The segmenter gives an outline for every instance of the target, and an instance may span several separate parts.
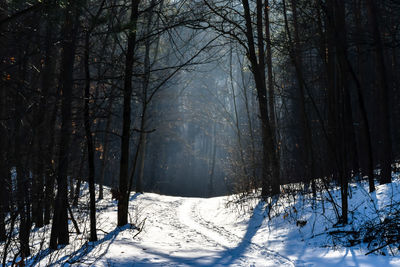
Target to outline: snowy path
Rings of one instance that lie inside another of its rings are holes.
[[[323,247],[325,240],[311,239],[312,218],[308,217],[309,223],[301,229],[280,215],[270,221],[265,219],[264,203],[254,203],[252,210],[244,212],[225,207],[227,197],[220,197],[207,199],[176,197],[148,193],[132,196],[130,203],[129,221],[136,225],[145,223],[141,233],[128,227],[116,228],[117,216],[117,201],[110,201],[110,196],[98,203],[99,210],[97,224],[99,241],[95,243],[86,243],[86,239],[76,235],[70,245],[49,256],[43,251],[43,258],[35,266],[126,266],[193,266],[201,267],[224,266],[295,266],[302,267],[333,266],[400,266],[400,259],[373,255],[365,256],[365,251],[355,248],[335,248]],[[325,231],[318,226],[316,233]],[[40,239],[34,242],[39,243]]]
[[[125,231],[120,232],[111,246],[107,246],[107,251],[104,257],[96,260],[95,266],[133,266],[179,266],[291,266],[295,266],[293,262],[278,253],[251,242],[251,237],[255,234],[257,229],[252,229],[253,233],[244,232],[244,236],[233,231],[236,229],[227,229],[225,225],[220,225],[205,218],[201,214],[213,215],[222,202],[208,199],[171,197],[152,194],[146,194],[138,197],[132,206],[141,216],[138,221],[146,219],[144,230],[135,239],[131,239],[132,234]]]
[[[231,231],[227,230],[222,226],[218,226],[211,222],[204,219],[201,214],[202,203],[207,200],[201,199],[187,199],[181,206],[179,212],[179,217],[180,221],[199,232],[202,235],[213,240],[226,249],[222,255],[223,256],[214,263],[214,265],[227,265],[231,264],[247,266],[254,265],[257,263],[261,263],[267,266],[295,266],[295,264],[289,259],[275,252],[262,247],[252,242],[245,237],[247,236],[241,237]]]

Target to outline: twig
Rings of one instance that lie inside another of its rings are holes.
[[[76,230],[78,235],[81,234],[81,231],[80,231],[77,223],[74,217],[70,206],[68,202],[67,207],[70,214],[71,219]]]
[[[142,232],[142,231],[144,227],[145,222],[147,218],[145,218],[141,224],[141,225],[137,227],[138,231],[138,233],[136,233],[133,237],[133,239]]]
[[[110,233],[108,232],[107,232],[101,229],[97,229],[95,230],[100,231],[107,235],[108,234]]]
[[[396,240],[397,241],[393,240],[390,242],[386,243],[386,244],[372,250],[366,253],[365,255],[368,255],[383,248],[396,242],[398,241]]]

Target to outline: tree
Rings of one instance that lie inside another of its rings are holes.
[[[0,97],[1,101],[0,114],[0,119],[2,123],[0,123],[0,135],[4,138],[1,138],[0,143],[0,185],[6,185],[6,180],[8,168],[7,167],[7,147],[6,149],[8,139],[6,126],[4,122],[7,115],[7,109],[6,92],[3,78],[0,82]],[[7,186],[1,186],[0,191],[0,242],[6,240],[6,225],[5,220],[7,209]],[[6,1],[0,1],[0,21],[6,18]],[[6,42],[7,42],[3,36],[0,39],[0,46],[5,46]],[[5,59],[5,55],[0,51],[0,57],[1,63]],[[4,32],[5,26],[0,24],[0,31]]]
[[[279,160],[277,157],[272,130],[269,117],[265,75],[265,62],[264,43],[262,38],[263,34],[263,8],[261,0],[257,0],[257,16],[256,20],[257,34],[258,35],[257,42],[258,51],[256,52],[254,36],[249,4],[247,0],[243,0],[244,16],[246,23],[246,35],[248,46],[248,58],[251,64],[251,69],[254,76],[256,87],[259,105],[262,128],[263,152],[263,174],[262,195],[264,198],[270,194],[275,195],[280,193],[279,184],[280,179]],[[268,183],[271,185],[271,192],[269,192]]]
[[[392,182],[391,181],[392,146],[392,141],[390,127],[390,121],[388,105],[388,97],[389,87],[387,77],[387,70],[384,58],[384,48],[382,42],[381,34],[378,21],[380,12],[375,1],[371,0],[366,0],[366,3],[369,22],[371,28],[371,32],[375,48],[376,71],[378,76],[378,81],[377,94],[379,98],[378,104],[379,108],[381,128],[381,134],[379,142],[382,148],[381,172],[380,177],[380,183],[383,184]]]
[[[285,27],[289,45],[289,53],[292,62],[295,68],[297,83],[300,108],[299,118],[301,123],[305,164],[305,174],[306,190],[308,190],[309,183],[312,181],[312,187],[313,195],[316,196],[316,191],[314,177],[315,179],[315,171],[313,151],[312,135],[306,109],[306,92],[304,76],[302,69],[303,61],[301,53],[299,31],[297,12],[297,6],[296,1],[291,1],[293,21],[294,38],[292,39],[286,12],[286,2],[283,0],[283,9],[285,21]]]
[[[63,34],[61,67],[60,78],[61,102],[61,127],[57,174],[57,184],[58,188],[56,198],[51,232],[50,249],[57,249],[59,245],[65,245],[69,243],[68,218],[68,211],[67,207],[69,206],[67,193],[68,189],[67,177],[69,160],[68,161],[69,145],[70,141],[72,92],[73,86],[73,75],[76,46],[76,32],[77,6],[73,1],[67,1],[64,16]]]
[[[122,126],[121,149],[120,169],[119,180],[119,189],[120,197],[118,203],[118,226],[122,226],[128,224],[128,216],[129,194],[128,188],[129,178],[129,156],[131,124],[131,109],[132,87],[132,80],[134,59],[136,43],[137,25],[139,14],[139,8],[140,0],[132,0],[130,20],[130,26],[127,39],[128,43],[126,53],[124,78],[123,101],[123,119]]]

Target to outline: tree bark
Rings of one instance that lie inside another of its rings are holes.
[[[295,67],[298,86],[299,91],[298,92],[300,107],[300,119],[302,132],[304,153],[305,163],[305,181],[307,191],[308,187],[311,181],[312,183],[312,191],[314,196],[316,196],[316,191],[314,179],[315,179],[315,171],[313,151],[312,134],[310,125],[309,120],[307,116],[305,94],[305,82],[303,73],[302,68],[302,58],[301,53],[299,32],[298,28],[297,15],[297,4],[295,0],[291,0],[293,18],[294,34],[294,40],[292,40],[285,11],[285,26],[287,33],[290,48],[289,48],[292,60]]]
[[[24,146],[28,144],[23,137],[24,136],[23,127],[22,128],[24,117],[23,111],[21,108],[21,103],[25,103],[21,94],[16,94],[14,97],[14,111],[15,109],[14,118],[15,119],[14,126],[14,164],[17,175],[17,211],[19,215],[19,232],[18,232],[20,247],[20,253],[22,258],[30,257],[29,238],[31,221],[30,223],[30,214],[29,189],[28,185],[29,179],[24,163],[26,160],[28,152],[24,155],[21,153],[23,148],[29,150]],[[25,56],[19,70],[20,77],[20,81],[25,81],[26,77],[26,71],[27,61]]]
[[[84,121],[88,158],[88,163],[89,175],[88,180],[89,184],[90,206],[90,236],[89,241],[93,242],[97,241],[96,224],[96,213],[95,178],[94,149],[93,138],[91,130],[90,107],[89,108],[90,94],[90,87],[91,81],[89,64],[90,52],[89,50],[90,32],[86,32],[85,37],[85,51],[84,55],[85,75],[84,105]]]
[[[113,103],[113,98],[109,98],[107,119],[105,131],[103,142],[104,146],[102,153],[102,157],[101,168],[99,184],[99,195],[98,200],[103,199],[103,191],[104,191],[103,187],[105,174],[107,163],[107,156],[109,144],[109,135],[108,133],[110,129],[111,123],[111,118]]]
[[[208,196],[211,197],[214,195],[214,177],[215,173],[216,157],[217,146],[216,137],[216,128],[217,126],[215,122],[213,127],[212,146],[211,165],[209,180],[208,191]]]
[[[277,136],[278,132],[276,126],[277,128],[275,109],[275,91],[273,77],[272,53],[271,43],[270,26],[269,10],[270,8],[269,4],[269,0],[265,0],[264,6],[265,26],[266,58],[266,62],[268,77],[268,89],[269,117],[272,130],[272,136],[273,142],[277,149],[276,148],[277,157],[279,158],[280,151],[277,145],[278,140]]]
[[[355,151],[355,138],[352,114],[352,110],[349,89],[349,74],[352,70],[351,65],[348,64],[347,49],[347,36],[345,16],[345,4],[343,0],[328,0],[328,24],[333,30],[335,38],[335,45],[336,49],[335,54],[338,64],[338,68],[336,78],[336,108],[337,106],[335,133],[336,143],[338,146],[336,153],[336,157],[338,160],[338,165],[339,181],[341,185],[342,213],[340,223],[347,224],[348,218],[348,183],[352,170],[358,166],[358,160],[353,159],[356,157]]]
[[[65,10],[65,20],[63,28],[63,32],[64,36],[62,44],[61,77],[60,76],[61,98],[61,127],[57,176],[57,183],[58,187],[55,205],[50,242],[50,249],[57,249],[59,245],[66,245],[69,243],[68,220],[68,195],[67,197],[68,187],[67,177],[69,161],[68,158],[70,141],[71,113],[72,92],[73,86],[73,71],[76,46],[76,30],[74,26],[74,19],[77,19],[76,8],[75,4],[71,0],[66,3],[67,6]]]
[[[7,188],[6,183],[7,171],[7,150],[8,136],[5,122],[0,124],[0,125],[0,185],[0,242],[7,240],[6,239],[6,228],[5,221],[7,209]],[[6,118],[7,112],[7,101],[6,86],[2,80],[0,80],[0,118]],[[5,0],[0,0],[0,22],[7,17],[7,4]],[[0,38],[0,47],[7,47],[7,40],[3,34]],[[6,25],[0,25],[0,32],[5,32],[7,28]],[[0,59],[1,61],[5,56],[4,51],[0,51]],[[2,63],[0,60],[0,67]]]
[[[46,153],[45,186],[45,193],[44,200],[45,198],[44,207],[44,224],[46,225],[50,224],[51,215],[52,209],[54,206],[54,194],[55,174],[54,159],[55,155],[54,154],[55,148],[54,144],[55,142],[55,138],[54,134],[56,125],[56,120],[58,108],[58,96],[56,101],[55,101],[49,124],[49,131],[47,136],[49,140],[49,142],[45,149]]]
[[[146,152],[146,148],[147,134],[143,132],[142,143],[140,147],[140,158],[139,172],[137,176],[136,191],[138,193],[143,193],[143,180],[145,164]]]
[[[45,140],[44,136],[47,134],[45,130],[48,126],[50,129],[54,125],[48,125],[51,114],[45,113],[46,109],[49,105],[50,91],[53,84],[55,63],[54,56],[54,48],[52,47],[54,26],[51,23],[50,19],[47,19],[45,28],[44,59],[44,66],[42,72],[41,83],[42,87],[40,92],[38,92],[41,96],[37,111],[35,115],[36,117],[35,129],[36,147],[35,151],[36,151],[34,188],[35,198],[34,202],[35,208],[33,211],[35,227],[42,227],[45,222],[44,213],[45,199],[46,195],[44,189],[43,191],[46,174],[45,166],[46,166],[47,157],[42,155],[45,150]],[[50,136],[50,143],[52,143],[53,136]],[[51,12],[51,10],[47,10],[47,12]]]
[[[86,154],[84,151],[81,155],[80,165],[79,168],[78,175],[74,192],[73,201],[73,202],[72,206],[77,208],[79,199],[81,192],[81,185],[83,177],[84,169],[84,165],[86,158]]]
[[[364,68],[361,60],[362,54],[361,44],[364,40],[360,37],[356,42],[357,53],[358,59],[358,78],[349,61],[347,57],[347,64],[350,68],[353,79],[356,85],[357,99],[361,117],[361,133],[364,139],[362,143],[366,149],[365,162],[366,168],[365,172],[368,177],[369,185],[369,193],[375,191],[374,178],[374,168],[372,148],[372,142],[369,123],[365,101],[363,90],[364,85],[362,85],[363,78]],[[356,27],[358,33],[362,37],[361,16],[361,0],[357,0],[354,4]]]
[[[129,168],[130,128],[131,130],[131,106],[132,84],[132,77],[136,40],[137,21],[139,16],[138,7],[141,0],[132,0],[130,23],[131,23],[131,28],[128,34],[128,45],[126,53],[125,67],[124,86],[123,94],[124,98],[123,105],[123,116],[121,146],[120,171],[119,180],[119,188],[120,198],[118,202],[118,226],[122,226],[128,224],[128,216],[129,194],[128,190],[129,176],[128,172]]]
[[[379,19],[380,13],[375,0],[366,0],[367,12],[373,40],[375,46],[376,70],[378,77],[378,81],[377,94],[379,98],[378,102],[380,115],[381,131],[380,141],[379,144],[382,152],[380,180],[380,184],[391,183],[391,173],[392,151],[392,141],[390,127],[390,120],[388,106],[388,97],[389,87],[386,70],[386,66],[384,58],[384,50],[379,25]]]
[[[43,109],[45,105],[50,111],[50,114],[46,114],[45,118],[47,127],[48,130],[42,132],[41,136],[47,140],[47,142],[43,144],[43,149],[46,153],[43,157],[44,163],[44,182],[45,186],[44,195],[44,216],[43,223],[47,226],[50,222],[52,210],[54,206],[54,195],[55,173],[55,132],[57,119],[57,115],[59,107],[59,100],[60,94],[54,89],[56,75],[55,71],[58,54],[52,44],[54,27],[50,18],[46,22],[46,42],[44,64],[45,62],[42,78],[42,89],[47,95],[44,100]],[[51,108],[49,96],[55,94],[53,106]],[[54,10],[49,10],[48,12],[54,12]]]
[[[272,131],[268,116],[268,110],[267,95],[265,77],[264,48],[262,40],[258,40],[258,61],[255,45],[250,9],[248,0],[242,0],[242,4],[244,9],[244,16],[246,24],[246,36],[248,44],[248,57],[251,64],[251,68],[255,81],[259,105],[262,128],[263,158],[262,190],[262,196],[265,200],[268,195],[278,195],[280,192],[280,188],[279,165],[274,146],[272,136]],[[262,0],[257,0],[257,28],[258,36],[263,36],[262,30],[263,26],[262,19]],[[271,191],[269,188],[271,185]]]

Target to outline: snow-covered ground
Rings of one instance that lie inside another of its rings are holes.
[[[130,221],[140,229],[127,225],[121,228],[116,227],[117,215],[116,201],[112,201],[108,193],[103,201],[98,202],[98,232],[99,242],[87,243],[85,236],[74,234],[75,230],[71,222],[71,244],[51,254],[47,249],[49,227],[37,230],[32,235],[32,244],[38,251],[32,251],[35,256],[28,260],[28,266],[88,266],[247,266],[400,266],[400,257],[386,256],[375,254],[365,255],[370,249],[363,243],[350,247],[344,246],[340,235],[333,235],[332,232],[351,231],[368,221],[380,220],[385,215],[382,210],[393,208],[392,204],[400,200],[400,183],[397,177],[394,183],[377,187],[377,192],[370,197],[363,184],[352,184],[349,202],[350,220],[351,224],[345,227],[333,227],[336,221],[333,206],[329,201],[320,202],[320,195],[315,206],[311,199],[295,194],[291,197],[281,197],[270,212],[269,220],[265,203],[254,198],[247,201],[240,206],[234,204],[236,197],[220,197],[205,199],[166,196],[150,193],[132,195],[130,203]],[[81,229],[87,232],[87,214],[75,212]],[[333,198],[340,205],[339,192],[331,191]],[[82,207],[88,204],[81,202]]]

